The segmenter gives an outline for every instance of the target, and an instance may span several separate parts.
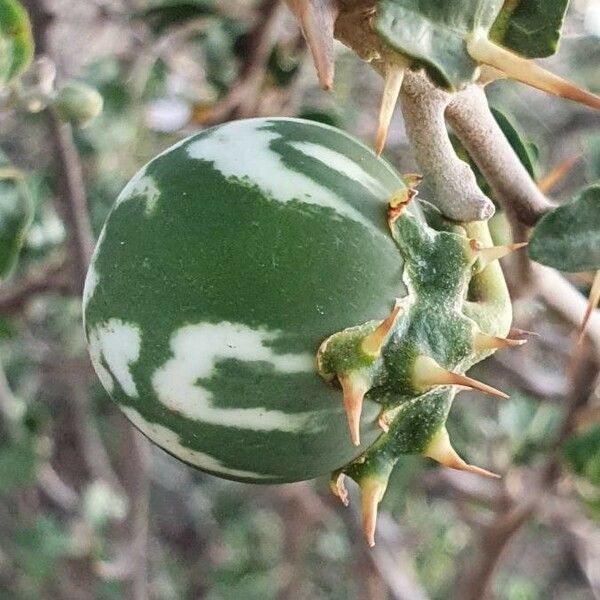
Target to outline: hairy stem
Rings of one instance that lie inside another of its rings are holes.
[[[478,187],[475,177],[470,167],[456,156],[448,137],[444,117],[444,113],[451,97],[433,85],[423,72],[408,71],[405,76],[401,93],[401,103],[408,138],[415,152],[415,157],[432,192],[432,200],[447,218],[462,222],[481,221],[490,217],[494,211],[493,204]]]
[[[446,109],[446,119],[478,166],[492,189],[495,197],[514,213],[520,221],[527,225],[534,225],[540,217],[553,207],[534,182],[505,137],[490,111],[483,89],[476,85],[472,85],[453,96]]]

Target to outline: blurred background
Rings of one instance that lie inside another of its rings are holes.
[[[15,273],[0,285],[0,592],[2,600],[332,599],[405,600],[482,598],[485,592],[501,600],[585,600],[600,597],[600,397],[597,384],[600,338],[598,319],[592,321],[587,341],[576,347],[577,328],[585,302],[550,269],[532,270],[522,256],[503,262],[515,304],[515,327],[536,332],[526,345],[479,364],[473,375],[512,394],[504,403],[475,394],[460,394],[449,419],[450,434],[461,456],[503,474],[497,482],[435,466],[428,460],[410,456],[399,462],[381,507],[377,546],[370,551],[362,538],[355,487],[347,510],[329,495],[327,479],[282,486],[255,486],[224,481],[192,470],[147,443],[126,421],[98,383],[87,356],[81,323],[82,264],[116,196],[131,176],[151,157],[193,131],[233,118],[260,115],[301,116],[336,125],[370,143],[375,133],[382,80],[341,44],[336,46],[337,67],[334,91],[321,92],[299,28],[287,7],[277,0],[31,0],[26,3],[34,25],[38,59],[23,81],[32,90],[29,111],[0,98],[0,147],[24,174],[36,210]],[[529,149],[536,178],[555,177],[550,196],[561,203],[600,177],[600,120],[596,112],[508,81],[488,86],[489,102],[508,118]],[[600,93],[600,6],[597,0],[573,0],[558,55],[541,63],[588,89]],[[104,112],[86,128],[63,127],[47,111],[35,112],[36,92],[51,79],[55,68],[58,83],[74,78],[94,86],[104,97]],[[402,173],[416,170],[399,114],[393,119],[386,156]],[[587,295],[592,275],[568,275],[571,284]],[[499,213],[493,225],[497,239],[510,237],[505,218]]]

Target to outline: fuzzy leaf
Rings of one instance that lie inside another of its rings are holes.
[[[0,85],[7,84],[23,72],[29,65],[33,57],[34,45],[30,21],[26,11],[18,0],[0,0]]]
[[[456,0],[441,2],[437,0],[380,0],[378,8],[377,31],[392,47],[424,64],[434,79],[443,85],[452,89],[460,88],[474,80],[477,73],[477,62],[467,53],[466,40],[476,31],[489,32],[502,7],[502,0]]]
[[[556,53],[564,17],[570,0],[505,0],[504,5],[490,31],[490,39],[495,42],[516,52],[521,55],[529,58],[546,57]]]
[[[600,185],[597,184],[586,189],[574,200],[551,211],[542,218],[535,228],[528,247],[528,252],[531,259],[563,271],[574,272],[596,270],[600,269]]]

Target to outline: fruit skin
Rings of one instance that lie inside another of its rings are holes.
[[[206,130],[165,151],[141,170],[123,190],[105,224],[88,274],[84,296],[84,321],[93,363],[106,389],[139,429],[167,451],[190,464],[220,476],[239,480],[270,483],[308,479],[343,467],[370,446],[381,433],[377,424],[379,405],[367,400],[363,411],[360,447],[351,445],[339,387],[323,381],[315,369],[315,357],[321,341],[337,331],[386,316],[395,298],[407,294],[402,281],[402,255],[389,233],[385,210],[391,196],[406,187],[400,175],[368,148],[336,129],[309,121],[267,118],[237,121]],[[417,222],[425,223],[416,203],[409,208]]]

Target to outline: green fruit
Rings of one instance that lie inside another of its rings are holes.
[[[137,427],[160,446],[183,461],[222,477],[267,483],[303,480],[331,471],[347,473],[360,483],[367,508],[379,500],[392,467],[401,453],[420,453],[450,464],[444,425],[457,385],[480,385],[460,375],[503,342],[495,337],[507,333],[512,312],[498,264],[485,265],[487,255],[468,235],[488,243],[485,225],[449,226],[436,216],[444,231],[435,231],[427,223],[406,182],[388,164],[359,142],[332,127],[299,119],[266,119],[239,120],[204,131],[166,150],[141,170],[123,190],[105,224],[89,271],[84,294],[85,329],[94,366],[105,388]],[[336,474],[337,492],[344,495]]]
[[[103,98],[95,89],[85,84],[78,82],[71,82],[64,85],[58,92],[52,103],[53,107],[62,121],[66,122],[79,127],[83,127],[88,124],[101,113],[103,106]]]
[[[18,0],[0,0],[0,84],[10,83],[15,78],[27,69],[33,57],[34,45],[30,21],[27,12]]]

